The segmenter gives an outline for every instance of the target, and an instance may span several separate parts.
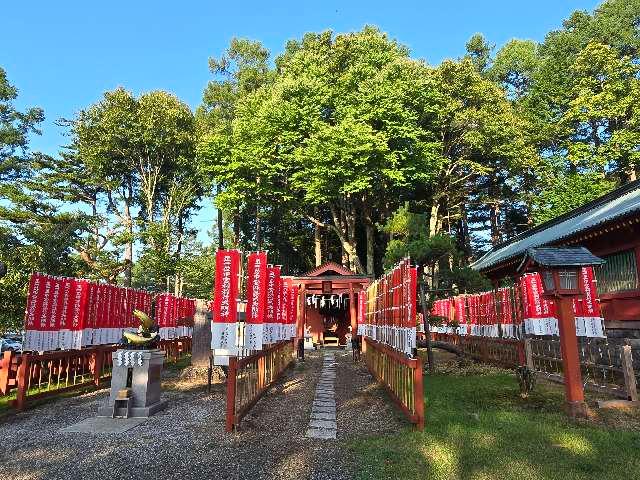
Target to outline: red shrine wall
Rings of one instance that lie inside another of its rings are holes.
[[[311,334],[314,343],[322,343],[325,330],[323,318],[318,309],[307,306],[305,306],[306,312],[306,318],[305,333]],[[348,310],[345,310],[342,314],[338,316],[338,327],[335,333],[331,333],[331,336],[338,336],[340,344],[346,344],[346,335],[350,327],[349,314]]]

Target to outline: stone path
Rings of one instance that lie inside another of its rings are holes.
[[[323,365],[321,375],[317,385],[311,413],[310,417],[309,428],[306,433],[306,437],[320,439],[336,439],[337,430],[335,393],[336,365],[334,353],[330,350],[323,353]]]

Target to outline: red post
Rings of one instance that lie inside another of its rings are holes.
[[[18,411],[24,410],[26,403],[26,399],[29,386],[30,354],[23,354],[21,357],[21,362],[18,368],[17,375],[17,384],[16,407]]]
[[[237,357],[233,356],[229,358],[229,364],[227,380],[226,416],[225,432],[232,432],[235,424],[235,408],[236,386],[237,364]]]
[[[267,383],[266,379],[265,356],[260,356],[257,361],[258,376],[257,381],[257,386],[259,392],[264,389]]]
[[[96,348],[91,355],[91,365],[94,381],[95,387],[100,385],[101,374],[104,360],[105,350],[101,348]]]
[[[354,293],[353,283],[349,283],[349,309],[350,317],[351,333],[353,339],[357,334],[357,320],[356,305],[356,301]]]
[[[567,413],[572,417],[579,417],[586,418],[588,415],[588,409],[584,399],[584,392],[582,383],[575,325],[575,319],[573,311],[573,304],[571,296],[558,296],[556,302],[558,309],[558,313],[560,341],[564,373],[564,379]]]
[[[297,340],[304,339],[306,316],[306,285],[302,284],[299,292],[298,303],[296,307],[298,310],[298,314],[296,318],[296,336]]]
[[[11,366],[14,354],[14,352],[10,350],[4,352],[1,362],[0,367],[0,394],[5,395],[8,393],[9,387],[9,381],[11,370]]]
[[[419,357],[416,361],[417,364],[413,371],[414,379],[414,403],[417,420],[416,428],[421,431],[424,430],[425,419],[424,412],[424,403],[423,380],[423,369],[422,362]]]

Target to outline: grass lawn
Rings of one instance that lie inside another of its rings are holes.
[[[350,446],[358,460],[359,478],[394,479],[565,479],[640,479],[640,416],[637,411],[625,413],[600,411],[593,420],[578,422],[569,421],[562,412],[563,392],[561,387],[539,382],[531,396],[525,400],[520,398],[516,378],[508,372],[473,367],[461,375],[452,370],[425,376],[426,424],[424,432],[417,432],[409,428],[395,435],[354,440]]]

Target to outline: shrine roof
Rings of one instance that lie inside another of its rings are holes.
[[[470,266],[474,269],[480,271],[484,271],[520,256],[524,255],[529,248],[552,245],[567,239],[577,234],[589,231],[614,220],[620,220],[640,211],[640,180],[627,184],[607,194],[571,211],[522,233],[507,241],[495,246]]]

